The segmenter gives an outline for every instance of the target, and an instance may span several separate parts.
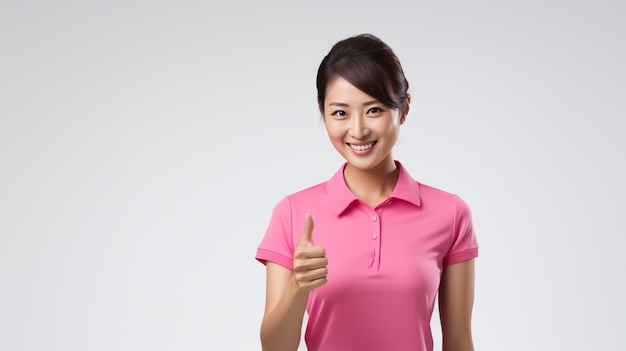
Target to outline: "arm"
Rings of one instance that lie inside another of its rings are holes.
[[[308,298],[308,292],[302,291],[294,281],[292,272],[286,268],[272,262],[267,262],[266,302],[264,315],[261,327],[261,342],[263,350],[277,350],[294,351],[298,348],[300,341],[302,324],[305,310]]]
[[[466,261],[450,265],[444,267],[442,278],[439,290],[439,312],[442,329],[443,351],[474,351],[471,328],[471,320],[474,298],[475,263],[473,258]]]
[[[263,350],[280,351],[295,351],[299,345],[304,314],[308,300],[309,294],[312,290],[326,283],[327,267],[328,262],[323,248],[313,245],[312,233],[314,224],[311,216],[307,214],[305,229],[294,251],[293,272],[285,267],[271,262],[267,262],[266,302],[265,311],[261,327],[261,341]]]

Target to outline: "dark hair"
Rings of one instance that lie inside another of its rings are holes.
[[[317,84],[318,100],[320,111],[324,113],[324,104],[328,85],[335,77],[340,76],[359,89],[389,107],[398,109],[403,107],[408,97],[408,83],[399,60],[391,48],[376,36],[369,34],[360,34],[337,42],[323,59],[318,69],[316,84]]]

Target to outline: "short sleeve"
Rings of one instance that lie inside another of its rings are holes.
[[[478,244],[473,225],[472,217],[470,209],[466,202],[459,197],[455,195],[455,205],[454,224],[452,244],[448,252],[443,261],[444,265],[449,265],[465,261],[474,258],[478,256]]]
[[[269,261],[279,264],[293,271],[293,262],[294,244],[292,226],[291,204],[288,197],[285,197],[275,205],[270,221],[263,238],[257,249],[255,258],[264,265]]]

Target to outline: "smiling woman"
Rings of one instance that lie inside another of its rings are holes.
[[[407,117],[410,105],[408,84],[399,61],[389,46],[373,35],[363,34],[337,42],[320,64],[317,79],[319,109],[331,143],[345,161],[331,179],[284,197],[275,207],[264,237],[258,248],[256,259],[266,265],[266,306],[261,328],[261,342],[264,350],[296,350],[299,346],[304,313],[309,315],[305,338],[308,350],[395,350],[433,350],[433,340],[429,324],[438,295],[444,351],[473,351],[471,324],[474,295],[474,259],[479,253],[469,208],[460,197],[416,181],[392,154],[402,125]]]
[[[330,140],[334,147],[347,161],[344,174],[348,186],[353,193],[366,201],[373,208],[388,196],[393,191],[397,176],[394,171],[396,167],[391,151],[398,138],[400,126],[404,121],[409,108],[409,98],[405,98],[405,104],[402,110],[389,107],[356,87],[340,76],[336,76],[328,85],[324,111],[324,123]],[[395,176],[387,178],[379,178],[388,180],[377,192],[365,182],[357,180],[364,174],[391,174]]]

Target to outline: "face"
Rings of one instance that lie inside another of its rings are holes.
[[[399,109],[391,109],[357,88],[341,77],[337,77],[328,84],[324,105],[324,123],[331,142],[335,148],[345,159],[349,166],[361,170],[372,171],[379,170],[385,173],[396,168],[391,152],[397,140],[400,126],[404,121],[404,116]],[[408,100],[403,112],[408,111]]]

